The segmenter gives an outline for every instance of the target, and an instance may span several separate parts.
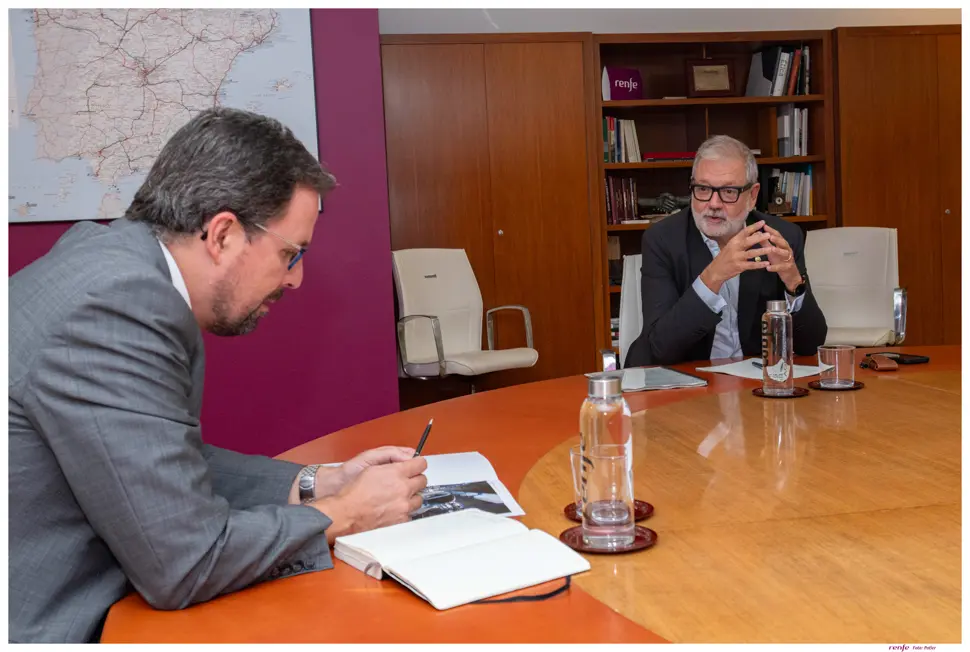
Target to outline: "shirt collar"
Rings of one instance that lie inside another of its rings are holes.
[[[174,258],[168,248],[159,240],[159,244],[168,265],[172,282],[175,288],[183,298],[191,310],[191,304],[186,284],[178,266]]]
[[[698,230],[705,244],[711,252],[716,252],[720,250],[720,247],[716,241],[712,239],[707,236],[699,229]]]

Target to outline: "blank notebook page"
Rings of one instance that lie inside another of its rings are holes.
[[[437,609],[442,610],[546,582],[587,570],[591,567],[584,558],[547,533],[539,530],[532,530],[518,535],[481,543],[432,556],[402,560],[389,564],[386,570],[427,600]]]
[[[422,556],[429,556],[436,560],[439,554],[455,548],[465,547],[477,543],[527,532],[526,526],[517,521],[501,516],[489,514],[476,509],[471,509],[422,519],[339,538],[341,545],[365,552],[385,566],[396,560]]]

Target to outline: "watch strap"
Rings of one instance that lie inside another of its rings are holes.
[[[796,298],[803,295],[807,289],[807,279],[803,274],[801,282],[796,285],[793,291],[789,292],[790,296],[796,297]]]
[[[299,498],[302,504],[308,503],[315,499],[315,491],[316,473],[321,464],[314,464],[303,467],[298,474],[298,482]]]

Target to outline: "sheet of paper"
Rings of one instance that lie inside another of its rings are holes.
[[[415,519],[466,509],[472,507],[503,516],[523,516],[525,512],[500,480],[488,460],[478,452],[461,453],[424,456],[428,464],[425,474],[428,480],[428,486],[424,491],[425,504],[410,516]],[[337,467],[342,463],[330,463],[322,466]]]
[[[763,379],[763,373],[761,368],[754,365],[753,362],[761,362],[761,358],[752,358],[728,364],[708,367],[697,367],[696,371],[705,372],[720,373],[748,379],[759,380]],[[802,378],[817,375],[824,369],[816,365],[801,365],[795,364],[793,372],[793,378]]]
[[[484,456],[477,452],[461,453],[425,456],[428,466],[425,474],[428,480],[428,486],[424,491],[424,505],[412,515],[412,519],[420,518],[474,507],[490,513],[505,516],[522,516],[525,512],[497,476],[492,466]]]

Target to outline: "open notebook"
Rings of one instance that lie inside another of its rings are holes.
[[[387,574],[438,609],[443,610],[590,570],[589,562],[554,537],[540,530],[530,530],[520,522],[473,508],[337,538],[334,545],[334,557],[378,579]]]

